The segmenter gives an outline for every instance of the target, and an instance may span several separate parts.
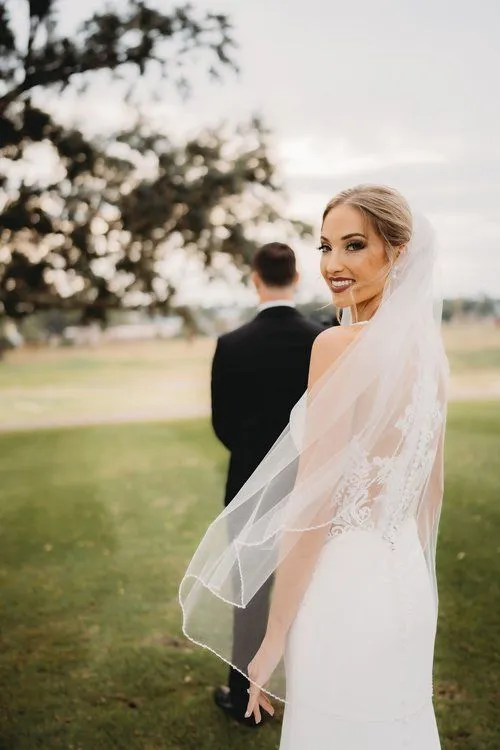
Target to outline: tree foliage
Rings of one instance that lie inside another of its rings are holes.
[[[133,127],[110,136],[90,139],[82,129],[59,122],[50,107],[51,95],[77,85],[84,91],[99,70],[115,77],[126,72],[132,96],[136,80],[148,80],[155,72],[185,95],[190,86],[184,75],[185,63],[196,52],[203,56],[210,77],[235,68],[232,29],[226,16],[210,13],[200,17],[190,6],[176,7],[166,14],[149,5],[147,0],[132,0],[126,5],[93,14],[71,38],[59,33],[56,0],[29,0],[26,4],[26,42],[24,50],[16,34],[9,1],[0,1],[0,241],[0,302],[6,315],[14,318],[53,307],[82,310],[84,317],[104,317],[108,309],[126,305],[161,310],[170,304],[176,291],[168,272],[169,257],[179,252],[199,258],[208,271],[217,267],[225,255],[244,269],[254,247],[254,227],[278,218],[272,196],[279,193],[274,167],[268,155],[267,133],[257,118],[231,133],[204,130],[197,138],[181,144],[164,132],[153,131],[143,117]],[[30,178],[22,168],[34,148],[43,146],[57,164],[52,182]],[[300,223],[288,222],[290,229],[307,231]]]

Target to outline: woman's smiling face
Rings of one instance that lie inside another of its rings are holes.
[[[326,216],[322,225],[320,248],[322,254],[321,261],[321,272],[333,295],[333,302],[337,308],[356,307],[359,317],[364,317],[363,312],[371,308],[370,302],[379,303],[390,266],[388,259],[384,241],[375,231],[371,224],[358,209],[346,204],[341,204],[331,209]]]

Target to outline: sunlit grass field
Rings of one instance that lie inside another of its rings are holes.
[[[216,750],[227,748],[271,750],[278,747],[279,727],[275,722],[254,732],[228,721],[212,706],[211,687],[224,681],[226,668],[211,655],[189,646],[180,636],[177,587],[188,560],[208,522],[221,507],[226,456],[213,437],[206,420],[139,424],[44,430],[0,434],[0,576],[2,608],[0,658],[0,749],[9,750]],[[444,750],[499,750],[498,698],[500,694],[500,630],[498,626],[500,551],[498,532],[500,525],[500,403],[453,403],[450,413],[446,458],[446,494],[439,545],[440,618],[436,662],[436,705]]]
[[[121,343],[108,344],[91,348],[22,350],[8,353],[0,366],[0,429],[19,428],[67,424],[89,424],[118,421],[137,421],[199,416],[205,416],[209,409],[209,387],[210,363],[215,341],[208,339],[198,339],[191,343],[182,340]],[[460,399],[500,399],[500,327],[485,325],[444,326],[444,335],[452,371],[452,397]]]
[[[200,339],[190,344],[184,340],[111,343],[96,347],[26,349],[10,352],[0,364],[0,428],[26,428],[48,425],[98,423],[112,421],[131,421],[205,415],[209,407],[210,362],[215,343],[209,339]]]

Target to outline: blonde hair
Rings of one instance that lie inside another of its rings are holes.
[[[406,200],[397,190],[384,186],[363,184],[342,191],[329,201],[323,213],[322,223],[330,211],[340,205],[349,205],[359,210],[365,219],[369,222],[376,233],[384,240],[389,259],[394,260],[394,250],[408,244],[412,235],[412,216],[410,208]]]

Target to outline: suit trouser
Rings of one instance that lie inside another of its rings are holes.
[[[235,607],[233,618],[233,636],[232,663],[245,672],[248,665],[260,647],[266,631],[269,608],[269,601],[273,578],[271,576],[257,592],[244,609]],[[230,668],[228,684],[231,692],[231,699],[235,709],[242,716],[247,708],[249,680],[236,669]]]

